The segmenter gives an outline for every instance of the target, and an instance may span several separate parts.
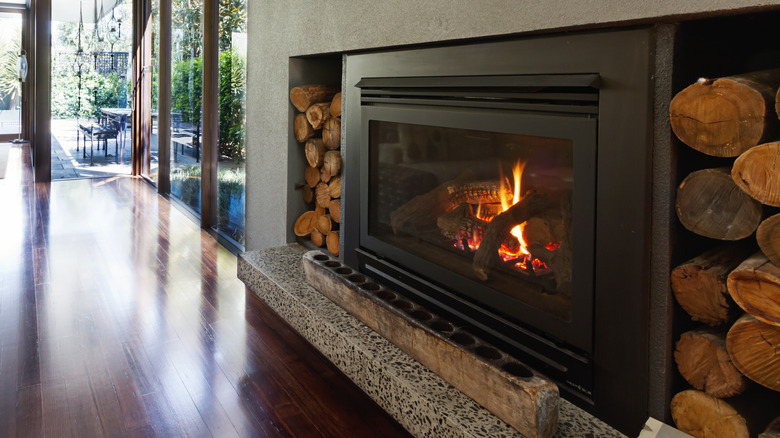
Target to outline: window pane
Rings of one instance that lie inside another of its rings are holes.
[[[244,244],[245,169],[245,92],[247,41],[246,26],[246,0],[228,0],[220,2],[219,21],[219,103],[218,113],[219,123],[218,143],[219,147],[217,212],[218,218],[217,229],[223,234],[240,244]]]
[[[171,112],[170,173],[171,195],[179,199],[200,214],[201,208],[201,165],[202,119],[202,25],[203,0],[180,1],[173,0],[171,38],[172,42],[171,71]]]

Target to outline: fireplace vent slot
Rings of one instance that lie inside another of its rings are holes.
[[[544,112],[568,113],[586,115],[598,113],[598,106],[600,79],[596,74],[570,75],[519,75],[495,76],[416,77],[388,78],[363,78],[356,86],[361,89],[361,105],[416,105]]]

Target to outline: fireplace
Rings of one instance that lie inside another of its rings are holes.
[[[640,424],[647,416],[648,256],[651,132],[651,28],[585,33],[346,56],[344,204],[344,262],[479,333],[558,383],[564,396],[618,426]]]

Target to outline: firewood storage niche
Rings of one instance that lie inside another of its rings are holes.
[[[644,309],[647,221],[650,194],[646,185],[651,138],[648,134],[649,57],[647,29],[398,51],[347,56],[344,222],[344,261],[392,288],[466,326],[556,381],[564,396],[593,411],[629,422],[646,416],[646,399],[640,396],[634,407],[609,394],[646,377]],[[635,320],[624,316],[633,311]]]

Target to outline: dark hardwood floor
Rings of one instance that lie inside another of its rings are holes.
[[[407,436],[400,426],[236,279],[236,258],[140,179],[128,177],[35,184],[31,181],[30,158],[25,148],[13,147],[6,177],[0,183],[0,437],[24,436],[71,437],[127,436],[316,437]]]

